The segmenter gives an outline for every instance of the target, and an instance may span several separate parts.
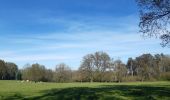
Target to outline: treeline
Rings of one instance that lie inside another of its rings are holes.
[[[81,64],[78,70],[71,70],[71,68],[67,65],[63,63],[57,65],[55,69],[55,70],[48,69],[43,65],[38,64],[38,63],[30,65],[28,64],[22,69],[18,69],[18,67],[15,63],[7,62],[0,60],[0,79],[3,80],[28,80],[37,82],[41,81],[46,82],[112,82],[133,81],[147,81],[166,80],[170,80],[170,56],[162,54],[150,55],[152,54],[144,54],[134,59],[130,57],[125,65],[121,60],[113,60],[107,53],[103,52],[96,52],[92,54],[88,54],[84,56],[81,62]]]

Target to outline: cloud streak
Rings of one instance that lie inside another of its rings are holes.
[[[125,62],[127,59],[127,57],[134,57],[140,54],[149,52],[152,53],[169,53],[168,49],[164,49],[159,46],[160,41],[153,38],[149,39],[145,39],[141,37],[138,33],[138,29],[135,21],[133,21],[135,16],[129,16],[116,19],[109,19],[107,18],[98,22],[99,19],[86,19],[88,21],[63,19],[59,22],[67,26],[66,31],[60,32],[50,32],[42,34],[38,34],[20,35],[11,35],[0,37],[0,41],[6,43],[0,52],[0,57],[8,61],[13,61],[17,63],[21,68],[23,65],[23,63],[46,62],[46,66],[54,66],[54,60],[56,64],[60,62],[65,62],[69,64],[74,69],[78,68],[81,60],[84,55],[98,51],[104,51],[108,53],[115,58],[121,58]],[[42,23],[57,23],[59,20],[49,18],[48,20],[41,19]]]

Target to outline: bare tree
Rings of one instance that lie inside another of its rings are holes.
[[[67,65],[63,63],[62,63],[60,64],[59,64],[56,66],[55,77],[54,77],[57,83],[58,82],[70,82],[72,78],[72,73],[71,68]]]
[[[134,72],[133,69],[133,59],[131,58],[129,58],[126,66],[128,68],[129,72],[131,75],[131,76],[135,75],[132,73]]]
[[[102,82],[103,80],[104,75],[105,77],[105,72],[107,68],[108,70],[111,62],[111,59],[107,53],[103,52],[96,52],[93,57],[94,61],[95,68],[96,70],[95,71],[97,75],[96,76],[98,81]]]
[[[116,60],[114,63],[116,76],[117,81],[119,82],[123,81],[123,78],[126,77],[127,72],[126,65],[121,62],[123,61],[119,60]]]
[[[155,73],[154,74],[155,70],[154,66],[155,67],[154,65],[155,61],[153,56],[150,54],[144,54],[138,57],[136,57],[137,64],[138,68],[138,74],[140,77],[141,81],[147,80],[151,80],[149,79],[153,78],[153,76]]]
[[[96,52],[93,54],[89,54],[83,57],[83,60],[81,65],[79,69],[82,74],[86,80],[93,82],[94,81],[100,81],[100,82],[104,81],[103,77],[104,79],[106,72],[107,68],[108,70],[110,65],[111,60],[108,54],[104,52]]]
[[[80,72],[82,77],[82,81],[88,81],[93,82],[94,78],[94,63],[93,54],[89,54],[85,56],[84,55],[83,60],[79,69],[79,73]]]

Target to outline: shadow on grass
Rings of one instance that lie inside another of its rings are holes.
[[[43,100],[100,100],[128,100],[126,99],[135,100],[163,100],[170,100],[170,88],[168,87],[161,87],[143,86],[138,86],[120,85],[112,85],[104,86],[104,85],[97,88],[79,87],[70,88],[60,89],[54,89],[50,90],[42,91],[43,93],[41,96],[26,98],[20,95],[15,95],[10,97],[2,98],[5,100]]]
[[[0,100],[19,100],[24,98],[24,96],[19,93],[17,93],[13,95],[8,97],[4,96],[0,96]]]

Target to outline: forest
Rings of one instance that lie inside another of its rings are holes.
[[[31,64],[27,64],[21,69],[19,69],[17,65],[15,63],[11,62],[7,62],[3,60],[0,60],[0,80],[18,80],[38,82],[57,82],[61,83],[68,82],[122,82],[151,81],[166,81],[170,80],[170,56],[165,54],[157,54],[153,55],[148,53],[149,54],[143,54],[135,58],[129,58],[126,63],[124,63],[119,59],[114,59],[107,54],[108,53],[101,51],[99,51],[94,53],[85,55],[82,59],[81,63],[78,69],[77,70],[73,70],[67,64],[63,63],[57,64],[55,70],[49,69],[48,69],[43,65],[37,63],[30,65]]]

